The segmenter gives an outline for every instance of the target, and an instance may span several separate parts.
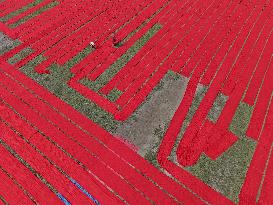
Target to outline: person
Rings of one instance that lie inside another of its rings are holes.
[[[96,47],[95,43],[91,41],[90,44],[91,47],[95,49],[96,49]]]
[[[111,36],[112,36],[112,41],[114,46],[116,46],[120,43],[116,37],[117,36],[113,33]]]

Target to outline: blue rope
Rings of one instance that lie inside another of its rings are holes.
[[[62,194],[58,193],[57,194],[58,198],[61,199],[62,202],[66,205],[71,205],[69,202]]]
[[[98,201],[98,200],[93,197],[95,196],[93,196],[86,190],[77,182],[73,179],[71,177],[70,179],[73,184],[74,184],[87,196],[97,205],[101,205]]]

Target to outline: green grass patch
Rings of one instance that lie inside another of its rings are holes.
[[[253,111],[253,107],[248,105],[248,104],[241,102],[238,107],[230,125],[230,131],[234,133],[237,136],[244,136],[248,127],[251,117]]]
[[[174,81],[181,79],[181,75],[180,74],[175,72],[171,70],[168,70],[166,77],[171,80],[175,80]]]
[[[207,117],[210,121],[215,122],[217,121],[225,105],[228,98],[228,97],[220,93],[219,93],[216,98],[211,109],[210,110]]]
[[[34,51],[30,48],[26,48],[20,51],[20,52],[16,54],[12,57],[8,59],[8,61],[10,64],[14,64],[23,59],[32,53]]]
[[[256,143],[252,140],[246,137],[240,139],[228,150],[216,160],[212,160],[206,156],[202,155],[197,163],[193,166],[185,168],[187,170],[213,188],[224,195],[228,198],[236,203],[238,202],[238,196],[239,194],[246,176],[246,173],[256,147]]]
[[[81,85],[82,84],[94,91],[97,92],[98,92],[101,87],[100,84],[96,83],[96,81],[92,81],[90,80],[86,77],[80,80]]]
[[[123,92],[115,88],[107,95],[107,97],[110,101],[115,102],[121,95],[122,93]]]
[[[203,154],[195,165],[190,167],[183,167],[195,176],[199,178],[207,184],[233,201],[238,203],[238,196],[242,187],[248,167],[253,155],[255,149],[256,143],[250,139],[246,137],[242,137],[229,149],[224,153],[216,160],[211,160],[210,158]],[[187,115],[183,123],[181,131],[173,149],[170,157],[171,161],[176,159],[176,150],[179,143],[194,114],[198,108],[207,90],[207,87],[200,87],[196,92],[194,99]],[[235,119],[238,120],[233,122],[233,127],[246,129],[248,123],[246,119],[250,119],[249,107],[244,104],[239,107]],[[227,97],[219,94],[216,99],[213,106],[208,115],[208,118],[213,121],[217,120],[221,111],[226,103]],[[239,126],[241,121],[245,122],[244,126]],[[249,113],[244,116],[242,116],[242,112],[245,113]],[[246,133],[241,130],[240,134]]]

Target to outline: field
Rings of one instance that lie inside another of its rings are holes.
[[[83,205],[87,204],[106,205],[126,204],[139,205],[152,204],[169,205],[173,204],[196,205],[206,204],[217,205],[273,205],[273,154],[272,150],[273,132],[273,0],[137,0],[133,1],[117,0],[100,1],[86,0],[0,0],[0,204],[64,204]]]

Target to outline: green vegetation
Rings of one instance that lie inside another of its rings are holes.
[[[228,98],[228,97],[223,95],[222,93],[219,93],[217,96],[213,105],[209,112],[207,117],[210,121],[215,122],[217,121],[225,105]]]
[[[245,134],[250,121],[253,110],[253,107],[252,107],[245,103],[241,102],[238,107],[232,121],[230,125],[230,131],[231,131],[237,136],[244,136]]]
[[[169,70],[166,75],[166,77],[170,80],[177,80],[181,79],[181,75],[171,70]]]
[[[11,58],[9,60],[8,58],[8,62],[11,64],[14,64],[23,59],[29,55],[33,52],[31,48],[26,48],[22,50]]]
[[[107,95],[107,97],[110,101],[115,102],[122,93],[121,91],[115,88]]]
[[[226,196],[233,201],[237,202],[240,191],[245,178],[245,175],[255,149],[256,143],[250,139],[244,136],[252,111],[251,107],[243,103],[241,103],[237,111],[231,124],[231,129],[237,136],[241,136],[235,144],[216,160],[212,160],[204,154],[202,154],[198,162],[193,166],[184,168],[213,188]],[[176,157],[176,151],[178,144],[198,107],[204,96],[207,90],[205,87],[199,87],[196,92],[195,97],[184,122],[181,131],[171,154],[170,159],[175,161]],[[209,119],[215,122],[218,118],[227,100],[226,96],[219,94],[216,99],[207,117]]]
[[[234,202],[238,202],[238,196],[242,187],[248,167],[252,158],[255,149],[256,143],[248,138],[242,138],[237,141],[234,145],[216,160],[212,160],[206,156],[202,155],[197,163],[193,166],[184,168],[213,188],[226,196]]]

